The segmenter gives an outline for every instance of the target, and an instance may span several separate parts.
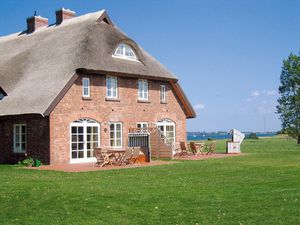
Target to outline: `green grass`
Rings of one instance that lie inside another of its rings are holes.
[[[242,146],[242,151],[248,153],[244,156],[200,161],[186,161],[168,165],[120,170],[102,171],[82,173],[70,173],[47,171],[34,171],[7,165],[0,165],[0,224],[197,224],[300,224],[300,150],[295,141],[282,138],[270,138],[257,140],[246,140]],[[218,151],[225,150],[225,141],[218,141],[217,146]]]

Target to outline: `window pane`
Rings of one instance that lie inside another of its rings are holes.
[[[78,132],[79,134],[83,134],[83,127],[78,127]]]
[[[117,132],[116,137],[117,138],[119,138],[120,140],[121,136],[121,132]]]
[[[74,127],[74,125],[71,129],[72,131],[70,132],[74,133],[77,133],[77,127]]]
[[[77,158],[77,151],[73,151],[72,154],[72,158],[75,159]]]
[[[119,138],[116,142],[116,146],[119,147],[121,147],[121,140]]]
[[[91,133],[92,131],[92,127],[87,127],[87,133]]]
[[[83,142],[83,135],[78,135],[78,141]]]
[[[83,158],[84,156],[84,152],[83,151],[79,151],[78,154],[78,158]]]
[[[72,142],[77,142],[78,140],[77,135],[72,135]]]
[[[96,133],[98,133],[98,127],[93,127],[93,131],[94,135]]]
[[[116,145],[113,143],[115,143],[114,139],[111,139],[110,142],[110,146],[113,147]]]
[[[26,133],[26,126],[22,126],[22,133]]]
[[[26,144],[24,143],[22,143],[22,149],[21,147],[22,151],[25,151],[25,148]]]
[[[77,150],[77,144],[76,143],[72,143],[72,150]]]
[[[78,143],[78,150],[83,150],[83,143]]]

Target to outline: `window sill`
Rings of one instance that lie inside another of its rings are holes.
[[[120,102],[120,99],[118,98],[112,98],[106,97],[105,100],[108,101],[116,102]]]
[[[151,101],[147,100],[142,100],[138,99],[137,102],[140,103],[151,103]]]
[[[167,101],[160,101],[161,104],[167,104]]]
[[[91,101],[93,99],[90,97],[82,97],[82,100],[86,100]]]
[[[13,154],[25,155],[26,153],[26,151],[22,152],[17,152],[13,151]]]

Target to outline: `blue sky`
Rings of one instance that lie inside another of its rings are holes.
[[[183,88],[198,114],[197,118],[187,122],[188,131],[209,131],[228,130],[234,128],[246,131],[275,131],[280,129],[280,121],[275,111],[282,61],[290,52],[298,53],[300,44],[300,1],[253,0],[249,1],[235,0],[202,1],[198,0],[153,0],[149,1],[133,0],[109,0],[105,1],[79,0],[52,1],[30,0],[23,1],[15,0],[0,0],[0,36],[24,30],[26,26],[26,18],[33,15],[35,9],[39,15],[49,18],[50,23],[55,22],[55,10],[64,7],[76,11],[78,16],[90,12],[106,9],[116,25],[162,63],[173,73],[178,77]]]

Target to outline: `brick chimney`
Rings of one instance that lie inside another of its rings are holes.
[[[56,24],[60,24],[65,20],[73,18],[77,15],[76,14],[75,12],[68,9],[65,9],[63,8],[56,11]]]
[[[34,16],[27,18],[27,33],[30,33],[35,31],[36,30],[41,27],[48,26],[48,19],[46,18],[44,18],[40,16]]]

